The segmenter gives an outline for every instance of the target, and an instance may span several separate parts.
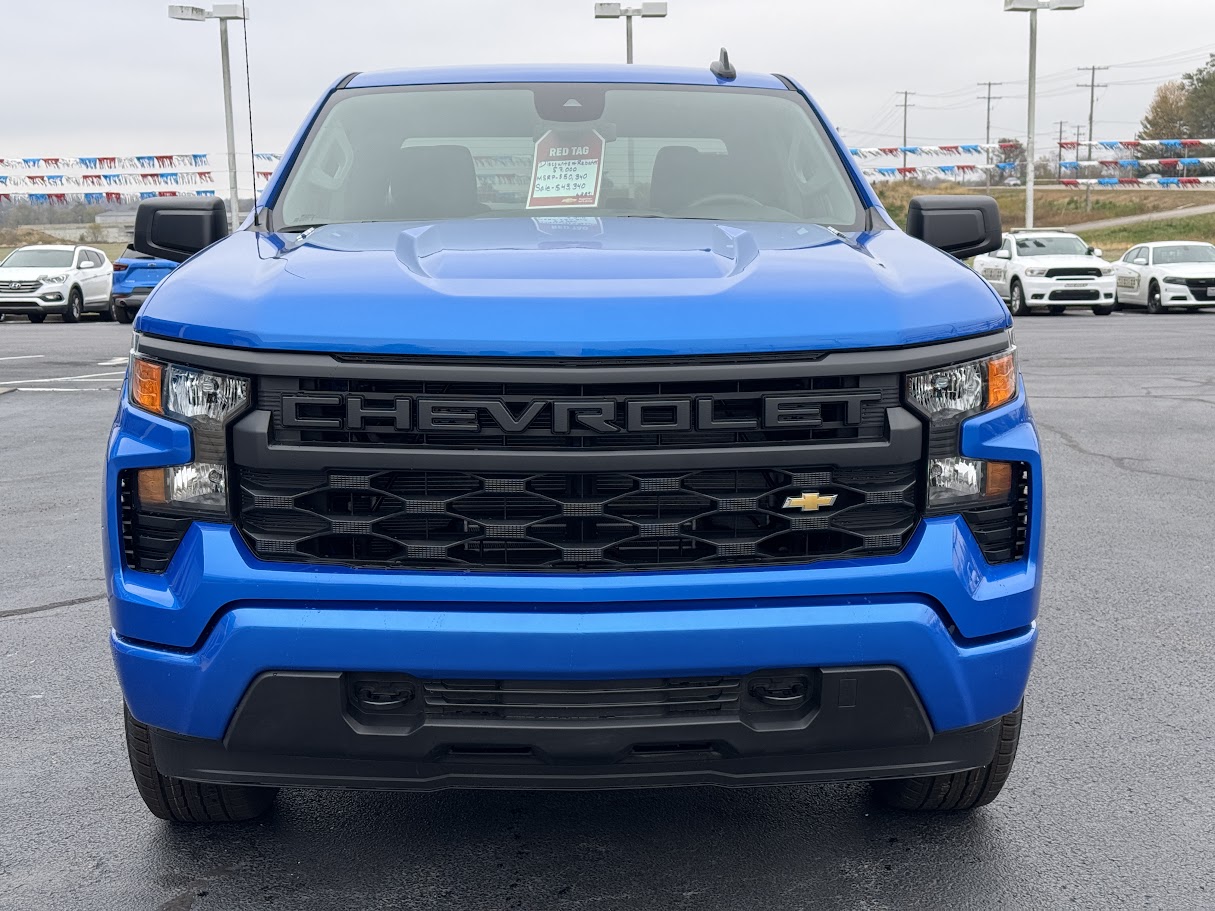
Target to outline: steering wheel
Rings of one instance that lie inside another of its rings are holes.
[[[715,203],[741,203],[761,207],[767,207],[764,203],[753,197],[740,193],[718,193],[703,197],[686,205],[683,209],[691,209]]]

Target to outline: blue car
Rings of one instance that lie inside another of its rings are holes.
[[[166,258],[148,256],[129,246],[113,264],[113,283],[110,300],[110,317],[122,323],[131,323],[151,291],[177,267],[177,263]]]
[[[962,260],[1000,246],[1000,214],[990,197],[918,197],[903,232],[885,210],[830,124],[802,87],[783,76],[737,72],[724,56],[710,67],[530,66],[407,70],[346,75],[309,114],[244,227],[228,235],[222,199],[159,198],[139,208],[135,247],[182,264],[136,317],[134,353],[108,446],[103,517],[112,650],[126,707],[126,738],[137,789],[154,815],[186,823],[249,819],[269,810],[279,787],[579,789],[867,780],[895,808],[966,811],[994,800],[1012,769],[1035,644],[1044,547],[1044,471],[1005,305]]]

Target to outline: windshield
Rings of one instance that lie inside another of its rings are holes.
[[[73,260],[73,250],[37,249],[20,249],[15,251],[2,263],[0,267],[43,268],[70,268]]]
[[[366,221],[413,221],[458,218],[536,216],[647,216],[818,224],[859,229],[862,213],[856,191],[817,117],[796,92],[689,86],[609,85],[578,83],[411,87],[340,92],[329,101],[311,131],[301,157],[288,176],[274,216],[279,227]]]
[[[1206,263],[1215,262],[1215,247],[1206,245],[1193,244],[1157,248],[1155,252],[1155,261],[1157,265],[1167,265],[1185,263]]]
[[[1088,245],[1078,237],[1066,236],[1053,237],[1049,236],[1017,238],[1016,243],[1019,256],[1064,255],[1084,256],[1088,254]]]

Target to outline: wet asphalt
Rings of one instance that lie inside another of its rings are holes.
[[[1215,908],[1215,555],[1215,315],[1078,314],[1022,319],[1017,328],[1023,367],[1048,458],[1049,565],[1040,620],[1042,636],[1016,769],[1002,797],[971,815],[924,817],[880,809],[863,785],[541,794],[450,791],[427,795],[303,791],[284,793],[266,821],[227,827],[175,828],[148,815],[132,787],[121,735],[121,700],[109,658],[99,541],[101,460],[131,333],[119,324],[0,321],[0,391],[0,427],[0,909],[163,909],[169,911],[228,909],[664,909]]]

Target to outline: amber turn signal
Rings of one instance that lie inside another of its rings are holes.
[[[1012,490],[1013,464],[1006,462],[993,462],[986,462],[984,490],[984,496],[991,498],[1000,498],[1007,497]]]
[[[158,414],[163,414],[162,391],[163,365],[136,357],[132,361],[130,380],[130,396],[133,403],[146,410]]]
[[[137,471],[137,488],[140,502],[145,505],[163,505],[166,501],[166,493],[165,472],[164,468],[150,468]]]
[[[1013,400],[1017,393],[1017,370],[1015,352],[1010,350],[1007,354],[987,360],[987,409],[994,408]]]

